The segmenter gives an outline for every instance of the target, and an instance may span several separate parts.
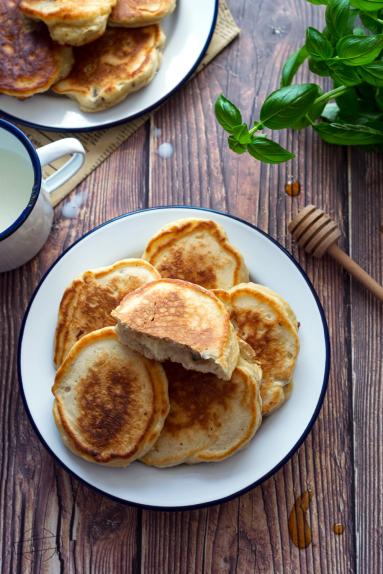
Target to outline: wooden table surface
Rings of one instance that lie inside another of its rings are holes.
[[[372,574],[383,572],[382,527],[383,456],[382,306],[330,260],[313,261],[291,245],[286,224],[302,205],[313,203],[331,213],[341,224],[344,234],[343,247],[381,283],[383,278],[383,243],[382,156],[323,144],[310,130],[299,134],[281,132],[280,141],[296,152],[296,160],[280,167],[261,165],[249,157],[233,155],[227,148],[223,132],[215,123],[212,104],[221,91],[240,104],[248,119],[257,111],[266,94],[277,86],[282,62],[302,41],[307,25],[322,27],[321,9],[301,0],[231,0],[230,7],[243,32],[240,38],[162,108],[153,118],[122,146],[73,193],[86,192],[86,200],[77,219],[66,219],[57,206],[54,229],[43,251],[23,268],[0,276],[1,426],[0,526],[2,551],[0,566],[1,573],[51,573],[106,574],[140,572],[147,574],[198,573],[290,573],[343,574],[353,572]],[[186,512],[157,512],[128,507],[93,492],[62,469],[39,442],[24,411],[18,387],[16,367],[17,338],[25,306],[42,275],[61,252],[85,232],[105,220],[134,209],[166,204],[202,205],[233,213],[256,224],[286,246],[303,265],[317,290],[327,315],[332,341],[332,365],[329,387],[320,416],[303,446],[278,473],[251,492],[223,505]],[[310,487],[314,495],[308,515],[313,542],[306,550],[299,550],[289,539],[288,516],[296,498]],[[300,180],[303,193],[294,199],[284,194],[284,185],[290,173]],[[156,153],[161,142],[170,142],[174,147],[173,158],[163,159]],[[345,534],[336,537],[332,528],[337,521],[345,525]],[[21,541],[33,539],[29,546]]]

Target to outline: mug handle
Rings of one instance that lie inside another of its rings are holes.
[[[38,156],[42,167],[66,155],[71,154],[71,158],[53,174],[47,178],[42,180],[42,185],[45,191],[49,194],[61,186],[73,176],[83,166],[85,159],[85,150],[80,141],[74,138],[66,138],[48,144],[36,150]]]

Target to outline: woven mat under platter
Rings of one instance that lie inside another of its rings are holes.
[[[140,127],[149,119],[149,113],[139,118],[116,127],[102,130],[75,134],[77,138],[81,140],[87,152],[85,164],[79,172],[66,184],[55,191],[52,195],[52,202],[55,206],[63,199],[85,178],[95,169],[116,149],[125,141]],[[197,71],[201,70],[208,64],[239,34],[239,29],[233,18],[225,0],[221,0],[217,22],[213,37],[204,58]],[[46,132],[23,126],[20,126],[31,139],[36,147],[40,147],[48,143],[69,136],[65,133]],[[48,166],[43,175],[48,176],[55,170]],[[58,168],[58,163],[53,165]]]

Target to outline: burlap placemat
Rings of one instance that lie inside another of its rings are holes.
[[[149,119],[150,113],[139,118],[112,128],[89,132],[81,132],[75,135],[82,143],[87,151],[86,160],[81,170],[68,182],[53,193],[51,197],[53,205],[57,205],[64,198],[85,178],[95,169],[116,149],[126,140],[141,126]],[[225,0],[221,0],[217,22],[213,37],[203,60],[198,68],[197,73],[213,60],[239,33],[239,29],[234,20]],[[46,132],[23,126],[20,126],[28,135],[36,147],[40,147],[61,138],[68,137],[68,133],[56,132]],[[44,169],[44,174],[47,178],[61,162],[56,162],[52,167],[48,166]]]

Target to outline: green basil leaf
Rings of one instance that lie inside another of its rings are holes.
[[[241,144],[244,144],[251,143],[252,139],[252,137],[250,133],[249,135],[249,130],[247,125],[243,123],[239,126],[233,128],[232,133],[233,137]]]
[[[341,37],[352,33],[353,24],[356,14],[352,11],[348,0],[328,0],[328,4],[326,10],[326,23],[328,32],[335,38],[341,38]]]
[[[298,120],[292,125],[290,127],[291,129],[296,130],[300,130],[305,128],[309,126],[310,125],[310,121],[308,120],[306,116],[304,116]]]
[[[374,33],[374,34],[378,34],[383,31],[382,30],[382,25],[373,18],[367,14],[363,12],[359,14],[359,17],[363,24],[366,29]]]
[[[284,148],[277,143],[264,137],[254,137],[252,143],[247,146],[248,151],[255,159],[272,164],[276,164],[284,162],[294,158],[295,155]]]
[[[216,118],[219,123],[227,132],[232,133],[233,129],[238,126],[242,124],[242,118],[241,113],[237,107],[224,96],[220,95],[217,99],[215,103],[215,112]]]
[[[350,117],[350,122],[352,117],[358,115],[360,112],[361,106],[361,102],[356,88],[350,88],[347,92],[336,98],[336,103],[339,107],[340,111],[340,114],[342,118]]]
[[[375,97],[379,89],[364,83],[348,90],[348,92],[336,98],[336,102],[339,107],[339,119],[346,123],[353,123],[358,124],[363,122],[360,118],[368,118],[369,122],[373,120],[381,119],[381,111]],[[366,88],[371,88],[371,94],[369,89],[368,91],[369,95],[368,100],[364,98],[363,94],[366,90]]]
[[[369,122],[367,125],[376,129],[382,132],[383,132],[383,121],[375,121],[373,122]]]
[[[313,104],[305,115],[297,121],[291,126],[293,129],[298,130],[307,127],[318,118],[321,116],[327,102],[322,102],[316,103],[314,102]],[[320,88],[318,91],[318,98],[323,93]]]
[[[378,112],[380,113],[366,113],[363,115],[356,117],[357,121],[354,123],[359,123],[371,126],[382,131],[380,127],[378,129],[377,125],[378,123],[382,123],[383,117],[383,112]]]
[[[364,112],[375,112],[375,106],[374,102],[375,98],[376,88],[366,83],[362,83],[356,87],[357,92],[358,96],[361,100],[361,105]]]
[[[327,0],[306,0],[309,2],[315,5],[325,5],[327,4]]]
[[[247,145],[245,144],[241,144],[233,135],[229,136],[228,141],[229,148],[233,151],[238,154],[242,154],[247,151]]]
[[[378,35],[364,36],[355,36],[351,35],[340,39],[336,46],[337,54],[337,58],[341,59],[347,66],[359,66],[367,64],[375,60],[378,56],[383,48],[383,34]]]
[[[363,124],[372,125],[373,123],[382,119],[382,112],[377,103],[375,96],[375,93],[379,90],[373,87],[374,93],[371,101],[367,102],[363,99],[359,97],[358,93],[360,86],[367,86],[367,84],[362,84],[355,88],[351,88],[349,92],[337,98],[336,102],[339,107],[339,120],[345,123],[358,124]]]
[[[365,109],[364,102],[356,96],[354,100],[350,98],[348,103],[346,99],[347,105],[343,102],[339,102],[339,97],[336,102],[339,107],[339,113],[337,119],[328,118],[329,121],[346,123],[368,125],[372,127],[377,127],[378,130],[377,123],[383,119],[382,111],[374,104],[375,110],[373,111],[368,111]],[[346,95],[350,97],[350,94]]]
[[[347,66],[339,62],[335,62],[330,64],[330,74],[333,79],[340,85],[353,86],[361,83],[362,81],[358,73],[359,68],[357,69],[350,66]]]
[[[379,89],[377,90],[376,91],[375,97],[374,99],[379,109],[383,111],[383,89]]]
[[[363,83],[356,86],[348,88],[347,92],[339,96],[337,96],[335,100],[340,109],[340,116],[345,123],[353,123],[355,117],[365,114],[369,114],[380,113],[380,109],[377,104],[375,97],[378,88],[373,87],[366,83]]]
[[[260,118],[262,123],[267,127],[274,129],[281,129],[289,127],[306,114],[319,94],[319,87],[314,84],[304,84],[300,85],[293,85],[284,87],[272,93],[265,101],[261,109]]]
[[[364,29],[360,27],[357,27],[353,29],[353,35],[360,36],[366,36],[365,31]]]
[[[372,144],[383,143],[383,132],[363,125],[335,123],[326,124],[325,122],[314,126],[315,131],[319,134],[322,139],[328,143],[343,145],[368,145]]]
[[[382,130],[383,122],[383,116],[382,112],[378,113],[365,113],[352,117],[352,124],[364,125],[380,131],[383,133],[383,128]],[[343,120],[341,117],[341,122],[344,121],[347,123],[347,120]]]
[[[328,28],[326,26],[322,31],[323,36],[331,42],[329,43],[333,43],[333,38]]]
[[[311,120],[312,121],[313,121],[321,116],[324,109],[326,105],[326,102],[322,102],[313,104],[307,114]],[[323,94],[321,90],[320,95]]]
[[[330,71],[328,66],[324,61],[314,60],[310,58],[309,61],[309,68],[311,72],[318,75],[322,77],[326,77],[330,75]]]
[[[363,11],[371,11],[371,12],[379,10],[383,8],[383,1],[381,0],[349,0],[351,5],[356,8]]]
[[[357,69],[361,78],[366,82],[371,85],[378,87],[383,87],[383,61],[376,61],[361,67]]]
[[[306,32],[306,42],[305,46],[311,58],[315,60],[326,60],[332,57],[333,53],[333,48],[331,44],[325,37],[322,33],[315,29],[316,28],[309,27]]]
[[[284,65],[282,70],[282,74],[281,87],[284,87],[290,85],[296,73],[299,68],[303,63],[307,57],[308,53],[305,46],[294,53],[290,55]]]

